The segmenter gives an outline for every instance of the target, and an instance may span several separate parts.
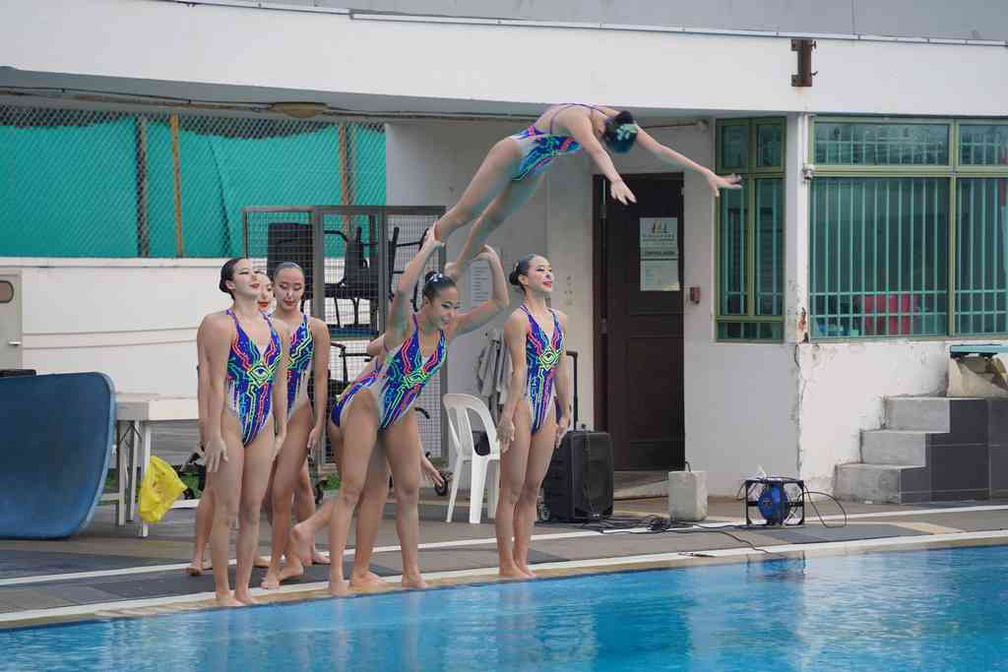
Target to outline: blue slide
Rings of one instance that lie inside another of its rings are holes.
[[[3,418],[0,433],[0,538],[45,539],[67,537],[88,526],[103,491],[115,434],[115,393],[111,378],[99,372],[0,378],[0,414]]]

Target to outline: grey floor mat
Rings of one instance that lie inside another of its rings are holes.
[[[819,525],[788,528],[776,528],[754,527],[749,529],[762,535],[788,543],[798,544],[883,538],[888,537],[927,535],[929,533],[889,524],[877,524],[863,525],[859,524],[836,528],[825,528]]]
[[[123,556],[37,551],[0,550],[0,579],[8,579],[26,576],[115,569],[138,566],[164,564],[165,560],[154,558],[139,558],[131,556]]]

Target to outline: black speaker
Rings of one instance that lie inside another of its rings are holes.
[[[610,435],[604,432],[584,431],[570,431],[564,437],[559,447],[554,451],[550,465],[543,483],[543,494],[546,518],[553,520],[577,522],[598,520],[612,515],[614,498],[613,471],[613,459]]]

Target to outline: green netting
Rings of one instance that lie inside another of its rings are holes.
[[[0,172],[2,176],[4,204],[0,211],[0,254],[7,256],[134,256],[136,252],[136,208],[135,191],[136,169],[133,122],[127,118],[83,126],[47,127],[23,127],[0,125]]]
[[[66,257],[177,256],[174,159],[168,114],[133,114],[87,110],[59,110],[0,106],[0,175],[5,186],[5,206],[0,213],[0,255]],[[345,182],[341,173],[340,123],[229,117],[181,116],[179,136],[183,254],[188,257],[219,257],[239,254],[242,247],[241,207],[257,205],[343,204],[344,183],[354,204],[381,205],[385,204],[385,135],[382,125],[346,124],[348,172]],[[137,170],[138,156],[143,158],[142,170]]]

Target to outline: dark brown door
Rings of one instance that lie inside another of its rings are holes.
[[[682,174],[650,174],[623,177],[638,200],[636,205],[624,206],[608,198],[608,181],[599,175],[594,178],[594,204],[595,328],[595,414],[598,426],[612,435],[615,470],[667,470],[684,468],[683,292],[682,287]]]

